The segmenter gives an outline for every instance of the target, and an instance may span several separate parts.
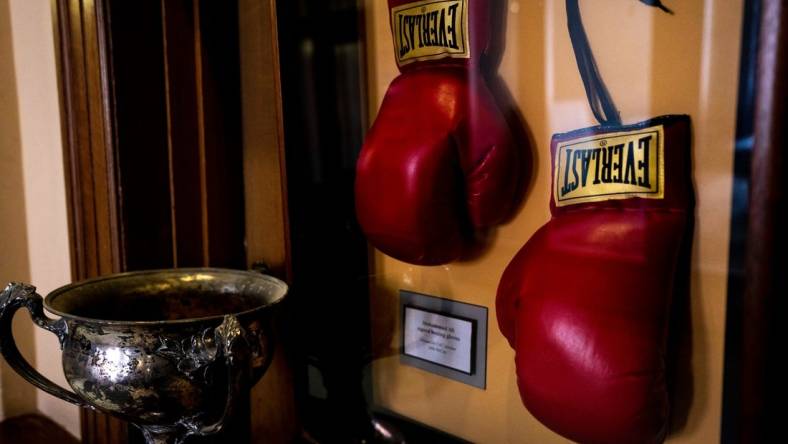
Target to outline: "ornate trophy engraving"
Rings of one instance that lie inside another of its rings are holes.
[[[133,423],[142,430],[148,443],[180,443],[190,435],[208,435],[220,432],[233,412],[238,397],[261,378],[272,360],[271,324],[274,308],[287,294],[287,285],[277,279],[254,272],[213,269],[177,269],[124,273],[80,282],[57,289],[43,299],[30,284],[11,283],[0,294],[0,351],[11,367],[36,387],[73,404],[111,414]],[[35,324],[55,334],[61,346],[64,373],[73,392],[53,384],[30,366],[19,353],[12,335],[11,323],[14,313],[26,306]],[[44,316],[43,307],[62,318],[54,320]]]

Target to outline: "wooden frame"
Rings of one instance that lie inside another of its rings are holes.
[[[77,280],[126,270],[180,266],[218,266],[244,268],[263,261],[274,274],[288,279],[290,267],[278,61],[274,2],[240,1],[229,6],[201,0],[138,2],[106,0],[55,0],[59,70],[73,276]],[[237,423],[233,433],[219,440],[248,441],[251,435],[278,442],[291,441],[300,433],[296,413],[293,376],[286,347],[280,347],[265,380],[254,388],[250,401],[251,424]],[[124,443],[140,439],[123,422],[94,412],[82,411],[82,436],[85,443]],[[223,51],[223,45],[236,45],[240,51]],[[240,67],[240,72],[225,69],[225,65]],[[286,346],[287,331],[282,334]]]
[[[785,365],[780,356],[782,328],[788,280],[781,269],[788,256],[785,249],[788,243],[783,227],[788,223],[788,195],[782,183],[782,177],[788,164],[784,134],[788,119],[788,22],[788,7],[783,0],[763,0],[761,4],[760,34],[757,67],[754,142],[751,161],[749,214],[745,262],[746,272],[742,319],[741,393],[740,442],[764,442],[783,433],[781,413]]]
[[[111,112],[113,97],[109,84],[110,72],[106,57],[106,18],[103,2],[83,3],[76,1],[57,1],[58,40],[62,111],[65,169],[73,279],[79,280],[124,270],[121,238],[119,230],[119,193],[115,163],[114,129]],[[84,411],[80,414],[83,442],[98,444],[127,441],[128,429],[125,423],[105,415]]]

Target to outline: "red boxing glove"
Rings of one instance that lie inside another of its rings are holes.
[[[552,219],[535,233],[507,267],[498,286],[497,309],[499,327],[515,351],[519,391],[527,409],[546,426],[569,439],[585,443],[650,443],[663,441],[667,429],[668,405],[665,377],[665,355],[669,308],[683,242],[688,241],[694,206],[690,167],[690,121],[688,116],[663,116],[640,124],[614,129],[591,128],[554,136],[551,145],[553,172],[551,208]]]
[[[390,85],[376,119],[367,136],[358,161],[355,188],[357,217],[364,232],[372,244],[386,254],[412,264],[431,265],[446,263],[460,257],[473,240],[475,231],[495,226],[509,216],[517,203],[521,159],[510,129],[485,82],[478,64],[486,58],[491,36],[491,0],[440,0],[418,1],[388,0],[397,61],[401,73]]]

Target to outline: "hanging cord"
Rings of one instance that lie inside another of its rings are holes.
[[[671,14],[672,15],[674,14],[672,10],[668,8],[661,3],[661,0],[639,0],[643,3],[650,6],[656,7],[667,13]]]
[[[619,113],[602,79],[597,66],[586,34],[583,26],[578,4],[578,0],[566,0],[567,22],[570,38],[580,74],[587,96],[590,107],[595,117],[603,127],[620,126],[621,122]],[[659,8],[668,13],[674,13],[662,4],[660,0],[639,0],[645,4]]]

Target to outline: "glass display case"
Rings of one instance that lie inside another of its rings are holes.
[[[533,0],[271,0],[142,2],[63,0],[55,2],[73,277],[78,280],[117,272],[159,268],[214,267],[257,270],[285,280],[291,289],[275,323],[276,353],[267,374],[240,403],[236,417],[222,433],[193,442],[376,442],[389,443],[736,442],[762,439],[776,429],[770,383],[779,374],[772,355],[783,279],[773,268],[782,255],[779,227],[786,207],[777,177],[784,159],[778,134],[784,105],[785,9],[779,1]],[[83,442],[141,442],[141,435],[120,421],[92,411],[82,415]]]

